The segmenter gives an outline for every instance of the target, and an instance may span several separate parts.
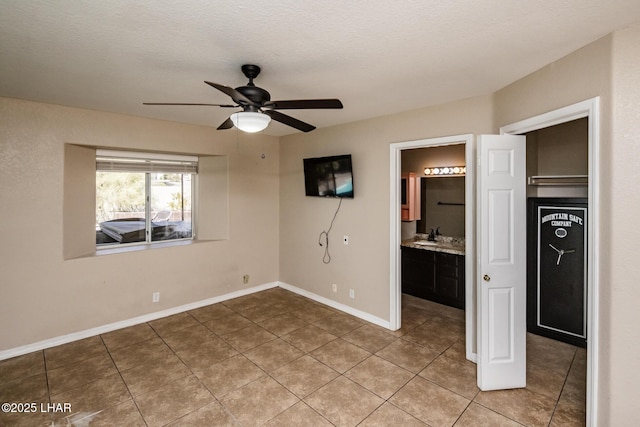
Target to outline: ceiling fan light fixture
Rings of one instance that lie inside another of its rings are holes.
[[[249,112],[243,111],[231,114],[230,118],[235,127],[245,132],[252,133],[258,132],[264,130],[269,124],[271,120],[271,117],[265,114],[257,112]]]

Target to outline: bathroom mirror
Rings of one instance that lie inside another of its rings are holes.
[[[465,237],[465,179],[463,175],[457,177],[431,177],[421,179],[421,220],[416,221],[416,232],[421,233],[428,234],[432,228],[440,227],[440,232],[444,235],[454,237]]]

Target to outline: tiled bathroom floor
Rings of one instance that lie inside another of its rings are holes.
[[[464,358],[464,312],[403,294],[402,329],[394,333],[287,291],[277,288],[0,362],[0,402],[28,403],[35,413],[0,413],[1,426],[308,426],[579,426],[585,424],[586,350],[533,335],[528,335],[527,387],[523,389],[480,393],[476,386],[475,365]]]

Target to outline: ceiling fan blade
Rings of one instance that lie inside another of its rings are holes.
[[[309,100],[294,100],[274,101],[266,102],[263,106],[267,108],[278,109],[339,109],[343,108],[343,105],[339,99],[311,99]]]
[[[220,104],[195,103],[156,103],[144,102],[143,105],[166,106],[216,106],[226,108],[233,108],[238,107],[238,105]]]
[[[307,123],[301,121],[292,117],[279,112],[274,110],[265,110],[264,113],[270,116],[274,120],[295,128],[304,132],[308,132],[316,129],[316,127]]]
[[[217,130],[221,130],[228,129],[232,128],[234,125],[231,119],[230,118],[226,118],[228,119],[222,123],[217,129]]]
[[[260,106],[235,89],[227,86],[207,81],[205,83],[221,91],[231,97],[236,103],[241,104],[243,103],[254,106]]]

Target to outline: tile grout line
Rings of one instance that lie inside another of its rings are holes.
[[[549,423],[549,425],[550,425],[554,417],[561,399],[564,390],[566,385],[569,378],[570,373],[577,356],[577,350],[575,351],[568,369],[567,370],[563,383],[557,398],[551,416]]]
[[[406,371],[406,369],[376,354],[378,352],[395,342],[401,339],[403,339],[402,336],[396,336],[390,333],[389,335],[394,337],[394,340],[385,345],[374,353],[356,343],[354,343],[347,341],[349,343],[368,352],[369,356],[354,365],[343,373],[338,372],[334,369],[312,355],[311,352],[338,339],[342,339],[342,337],[363,327],[369,324],[366,322],[343,335],[337,335],[336,338],[308,352],[298,347],[295,347],[306,353],[294,360],[297,360],[307,355],[337,373],[339,375],[333,379],[328,383],[311,392],[304,398],[298,398],[299,403],[301,401],[321,416],[314,408],[308,405],[305,401],[306,397],[310,396],[326,385],[337,380],[338,378],[343,377],[348,380],[353,382],[365,390],[378,398],[382,399],[382,403],[375,408],[357,424],[359,424],[375,412],[387,402],[414,419],[416,417],[393,404],[390,399],[395,395],[411,381],[417,377],[419,377],[419,373],[415,373],[411,372],[412,376],[393,393],[389,398],[385,398],[368,389],[367,387],[348,377],[345,374],[363,363],[372,357],[375,356],[397,367]],[[439,357],[444,355],[446,351],[460,340],[456,340],[456,341],[444,349],[430,362],[420,371],[425,369]],[[469,402],[465,409],[470,405],[473,400],[461,395],[426,378],[420,377],[421,378],[458,395],[470,401]],[[299,397],[267,372],[263,370],[265,373],[275,381],[297,397]],[[434,317],[438,316],[441,313],[437,313],[430,318],[416,325],[411,329],[414,329],[422,325]],[[329,330],[325,329],[321,326],[317,325],[312,322],[306,322],[310,325],[321,328],[329,333],[333,333]],[[411,342],[423,348],[428,348],[420,344]],[[235,313],[242,315],[239,311]],[[282,336],[277,338],[282,339]],[[410,342],[412,341],[404,340]],[[260,369],[263,369],[259,366]],[[295,313],[293,313],[294,317]],[[288,363],[294,362],[292,361]]]
[[[266,376],[267,376],[273,380],[294,396],[297,398],[297,402],[274,416],[269,421],[274,419],[278,416],[297,404],[302,402],[309,408],[328,422],[333,425],[333,423],[306,402],[305,398],[311,395],[316,392],[323,387],[341,377],[344,377],[344,373],[340,373],[333,368],[327,365],[323,362],[319,360],[311,354],[311,352],[342,337],[338,336],[332,340],[310,351],[305,350],[295,346],[294,344],[290,343],[285,340],[280,336],[273,334],[277,337],[273,341],[279,339],[286,343],[303,352],[303,354],[287,363],[292,363],[295,361],[307,356],[320,363],[338,374],[337,376],[328,383],[321,386],[307,394],[305,397],[300,397],[291,390],[285,385],[283,384],[274,377],[260,366],[255,365],[264,372]],[[287,310],[287,313],[290,313],[296,317],[308,324],[297,329],[293,331],[288,332],[285,336],[298,330],[310,325],[320,328],[329,333],[331,332],[313,323],[299,317],[293,312]],[[245,350],[245,352],[240,352],[242,355],[255,364],[255,363],[245,355],[245,353],[267,343],[264,343],[250,349]],[[256,322],[250,319],[248,319],[256,325],[266,330],[267,329],[264,328]],[[229,307],[232,310],[239,315],[244,317],[242,312],[236,311]],[[256,379],[245,385],[241,387],[243,387],[254,382],[260,379]],[[366,325],[366,323],[354,329],[352,330],[356,330],[361,327]],[[371,413],[375,412],[379,407],[378,405]],[[361,363],[366,359],[353,366],[354,367]],[[374,355],[372,352],[368,358]],[[385,401],[379,406],[382,406],[386,401]],[[331,315],[334,315],[330,313],[327,317]],[[350,343],[356,346],[357,344]],[[369,351],[363,348],[365,350],[370,353]],[[272,332],[267,330],[268,332],[272,333]],[[372,414],[368,414],[367,417],[370,415]],[[262,320],[267,320],[266,318]],[[361,348],[363,347],[357,346]],[[372,391],[366,390],[370,392]],[[363,420],[367,418],[365,417]]]
[[[235,416],[215,395],[202,381],[200,378],[185,361],[174,349],[170,344],[166,342],[164,338],[150,323],[149,325],[162,341],[189,371],[193,377],[197,379],[199,384],[208,391],[216,403],[218,403],[230,417],[240,425],[241,425]],[[208,328],[198,319],[188,311],[183,313],[188,315],[215,336],[226,342],[219,336]],[[200,407],[194,409],[188,413],[183,415],[178,418],[166,424],[170,424],[182,419],[212,403],[210,402]],[[171,332],[176,332],[180,330],[189,328],[189,326],[182,327]],[[175,382],[183,378],[173,380],[172,382]]]
[[[230,346],[241,355],[248,360],[264,373],[264,375],[251,381],[236,389],[230,391],[226,393],[223,397],[234,391],[260,380],[266,376],[273,380],[285,389],[294,396],[297,398],[297,402],[282,411],[274,416],[269,421],[275,418],[293,406],[303,401],[303,400],[281,383],[268,372],[260,366],[256,364],[249,358],[245,354],[245,352],[248,352],[269,342],[275,341],[281,339],[281,337],[273,333],[260,325],[255,321],[246,317],[239,311],[235,310],[235,309],[224,304],[224,301],[222,304],[229,309],[240,316],[246,319],[252,323],[249,327],[253,325],[257,326],[266,331],[273,334],[276,338],[267,342],[243,351],[241,351],[215,332],[209,328],[202,322],[196,318],[197,321],[214,335]],[[223,407],[227,413],[231,415],[233,419],[240,425],[242,424],[239,421],[226,405],[225,405],[223,401],[219,399],[214,395],[212,391],[207,388],[209,391],[219,403]],[[293,360],[288,363],[290,363],[303,357],[308,354],[303,351],[304,354]],[[231,331],[227,333],[238,332],[236,331]],[[313,410],[317,413],[314,408],[309,407]],[[251,307],[246,310],[252,309]],[[242,328],[238,330],[246,329]],[[321,414],[317,414],[321,416]]]
[[[45,372],[45,376],[47,388],[47,396],[49,404],[52,404],[51,389],[49,375],[49,369],[47,366],[45,349],[41,350],[44,368]],[[51,419],[51,414],[48,419],[53,423]]]
[[[356,384],[373,395],[381,398],[382,402],[362,419],[359,423],[365,420],[387,403],[414,418],[418,418],[412,414],[393,404],[390,400],[395,396],[412,381],[418,377],[450,392],[469,400],[469,402],[455,420],[457,423],[473,403],[502,416],[519,424],[516,420],[476,401],[481,392],[476,392],[475,396],[471,399],[435,381],[419,375],[442,357],[451,358],[455,355],[444,355],[447,351],[460,342],[459,338],[442,350],[428,363],[415,373],[376,353],[401,340],[421,348],[430,349],[430,347],[406,338],[410,333],[437,317],[450,317],[440,312],[433,313],[426,309],[415,306],[410,306],[429,313],[429,317],[416,324],[412,324],[402,335],[396,335],[383,330],[392,340],[372,352],[359,343],[348,341],[343,337],[371,324],[366,321],[345,333],[335,334],[332,330],[340,326],[331,327],[327,324],[320,326],[322,320],[341,313],[333,310],[311,321],[299,315],[305,307],[298,308],[297,302],[306,302],[305,298],[299,297],[292,306],[293,300],[286,301],[277,297],[274,302],[268,298],[252,301],[253,305],[240,303],[227,305],[221,301],[222,306],[248,321],[248,325],[239,329],[219,334],[204,324],[224,317],[220,316],[204,321],[199,320],[190,310],[184,313],[191,319],[196,321],[196,325],[187,325],[165,333],[172,333],[191,328],[203,326],[213,337],[219,339],[262,371],[260,378],[251,381],[226,393],[225,395],[253,383],[266,376],[281,386],[296,398],[296,402],[272,417],[271,420],[279,416],[284,412],[301,402],[330,423],[329,420],[306,402],[306,399],[328,384],[342,377]],[[263,345],[279,340],[303,352],[300,356],[283,364],[279,369],[306,356],[337,373],[336,377],[302,397],[298,397],[294,392],[281,383],[269,372],[248,357],[248,353]],[[350,377],[346,374],[369,360],[373,355],[391,364],[412,374],[410,378],[401,385],[386,399]],[[338,371],[317,358],[312,352],[339,339],[369,353],[368,355],[343,372]],[[260,309],[261,303],[265,308],[267,314],[269,306],[281,306],[282,315],[289,314],[299,319],[305,325],[281,335],[271,331],[260,323],[280,315],[270,315],[264,319],[260,316],[250,316],[257,320],[244,316],[249,310]],[[318,328],[336,337],[308,351],[303,349],[282,338],[298,330],[310,326]],[[256,326],[272,334],[274,338],[247,349],[241,350],[233,345],[222,335],[230,335],[247,328]],[[218,403],[233,420],[239,422],[235,416],[224,404],[202,381],[189,364],[173,348],[150,322],[143,323],[152,330],[155,335],[188,370],[187,376],[194,376],[198,382],[212,396],[213,400]],[[148,425],[129,386],[125,380],[121,369],[116,365],[114,357],[111,351],[107,346],[103,334],[99,334],[100,342],[107,353],[120,378],[123,382],[136,409],[143,422]],[[556,412],[563,392],[567,384],[571,370],[577,362],[578,353],[575,349],[569,367],[565,374],[563,383],[553,409],[549,423],[551,423]],[[41,350],[45,373],[47,396],[50,403],[51,397],[50,369],[47,365],[47,356],[45,350]],[[207,406],[210,402],[200,407],[193,409],[171,422],[181,419]],[[283,305],[294,307],[291,311],[284,309]],[[530,390],[529,391],[540,396],[540,393]],[[149,338],[139,342],[143,342],[153,339]],[[373,325],[376,331],[381,330]],[[138,342],[122,347],[138,344]],[[180,379],[172,379],[172,383]],[[223,361],[231,358],[226,356]],[[321,305],[312,301],[313,304]]]
[[[104,341],[102,334],[99,335],[100,339],[106,350],[108,355],[122,381],[126,388],[137,411],[144,423],[148,426],[148,423],[141,411],[139,406],[129,386],[122,375],[122,372],[116,363],[111,352],[108,347]],[[143,323],[146,324],[148,323]]]

